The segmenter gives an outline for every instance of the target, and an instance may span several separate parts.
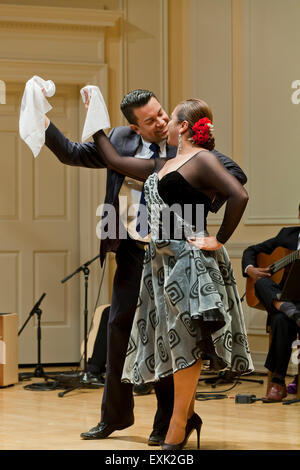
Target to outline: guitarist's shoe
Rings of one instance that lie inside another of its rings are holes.
[[[292,320],[296,323],[299,328],[300,326],[300,304],[298,301],[297,303],[291,302],[284,302],[280,307],[280,311],[285,314]]]
[[[283,398],[287,397],[287,393],[286,386],[277,383],[271,382],[269,387],[268,388],[267,395],[262,400],[264,403],[281,402]]]

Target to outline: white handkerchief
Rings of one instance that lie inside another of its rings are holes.
[[[103,97],[98,87],[89,85],[81,89],[80,91],[84,104],[86,100],[85,99],[84,90],[86,90],[88,94],[90,102],[82,134],[82,142],[89,140],[97,131],[104,129],[110,128],[110,120],[106,105]]]
[[[27,81],[22,99],[21,106],[19,124],[19,132],[21,137],[30,148],[32,150],[34,157],[37,157],[41,149],[45,142],[45,114],[52,109],[52,107],[47,100],[42,91],[44,87],[47,98],[55,95],[55,84],[50,80],[46,81],[37,76],[33,76],[30,80]]]

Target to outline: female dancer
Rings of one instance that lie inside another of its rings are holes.
[[[248,347],[245,325],[230,261],[223,245],[230,237],[240,221],[249,197],[244,188],[222,165],[211,151],[214,147],[214,139],[212,131],[212,112],[203,100],[192,99],[180,103],[173,112],[168,127],[168,144],[178,146],[177,156],[165,162],[161,160],[143,160],[132,157],[120,157],[101,130],[93,137],[99,151],[109,167],[123,174],[146,181],[144,188],[150,224],[151,240],[146,253],[138,303],[121,380],[136,384],[156,381],[163,377],[173,374],[175,396],[173,413],[165,440],[162,449],[182,449],[193,429],[198,431],[198,448],[201,419],[194,411],[195,394],[201,369],[201,358],[209,358],[215,369],[227,367],[242,374],[254,370]],[[227,198],[224,217],[216,237],[208,235],[206,231],[206,216],[217,193]],[[164,211],[175,203],[177,208],[174,212],[173,227],[164,227],[162,222]],[[203,233],[195,231],[197,215],[204,208]],[[188,204],[193,209],[186,218],[184,212]]]

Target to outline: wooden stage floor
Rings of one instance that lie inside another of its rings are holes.
[[[135,425],[122,431],[117,431],[105,440],[88,441],[80,439],[79,434],[96,425],[99,419],[103,388],[96,390],[83,389],[73,391],[62,398],[58,396],[59,390],[42,391],[24,390],[24,385],[35,382],[43,382],[43,379],[34,379],[29,382],[21,382],[11,387],[0,389],[0,450],[154,450],[160,449],[147,446],[147,438],[151,431],[156,402],[155,394],[135,397]],[[264,397],[267,379],[264,375],[265,385],[243,382],[227,393],[228,397],[220,400],[196,401],[196,410],[203,420],[200,450],[300,450],[300,403],[284,406],[280,403],[266,404],[259,401],[251,404],[236,404],[234,398],[236,394],[254,394],[257,398]],[[219,393],[231,386],[228,384],[219,385],[214,389],[200,381],[198,392],[209,391]],[[196,433],[194,432],[191,436],[186,448],[188,450],[196,449]]]

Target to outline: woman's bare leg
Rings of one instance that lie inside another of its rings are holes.
[[[175,373],[173,377],[174,379],[174,408],[168,431],[165,440],[165,442],[169,444],[179,444],[185,439],[185,430],[188,418],[192,416],[194,409],[195,393],[201,370],[201,360],[199,360],[192,366],[181,370]]]
[[[197,381],[194,392],[192,399],[190,403],[189,409],[188,411],[188,415],[187,417],[188,419],[191,418],[195,411],[194,412],[195,399],[198,383],[198,381]]]

